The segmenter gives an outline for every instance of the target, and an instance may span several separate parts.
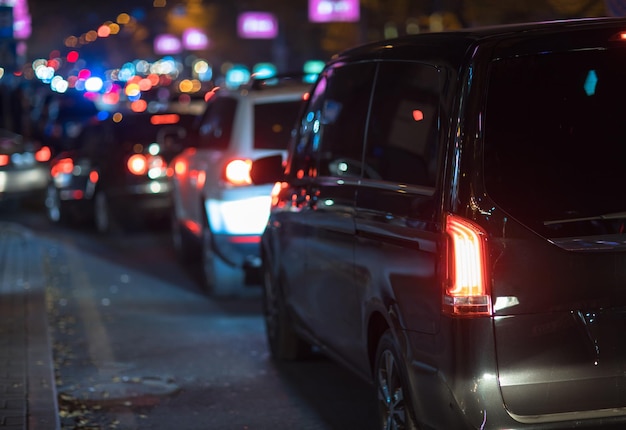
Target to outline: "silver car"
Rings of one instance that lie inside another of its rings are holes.
[[[268,220],[271,198],[272,184],[252,185],[249,172],[252,161],[263,156],[285,153],[302,101],[311,85],[299,79],[274,78],[254,81],[251,85],[235,90],[215,88],[209,95],[205,111],[196,128],[188,133],[188,145],[193,145],[174,158],[170,164],[172,174],[173,194],[172,234],[174,246],[180,259],[184,261],[201,260],[204,274],[204,287],[209,294],[216,296],[238,295],[246,291],[245,286],[257,284],[256,279],[260,264],[259,242]]]

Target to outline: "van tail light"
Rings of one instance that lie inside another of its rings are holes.
[[[225,166],[224,173],[224,179],[232,185],[240,186],[245,185],[251,185],[252,181],[250,176],[250,172],[252,164],[252,161],[248,159],[236,159],[231,161]]]
[[[467,219],[451,214],[447,214],[445,220],[446,233],[448,238],[447,249],[447,274],[445,283],[443,300],[444,312],[454,315],[471,316],[492,315],[492,309],[489,284],[487,273],[487,235],[483,229]]]

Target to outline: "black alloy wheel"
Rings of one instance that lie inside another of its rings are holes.
[[[414,420],[413,407],[410,400],[408,379],[404,375],[402,368],[402,360],[399,348],[390,330],[382,335],[377,349],[375,367],[375,383],[377,391],[378,407],[381,430],[417,430],[418,428]]]

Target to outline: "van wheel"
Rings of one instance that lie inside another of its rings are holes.
[[[292,361],[305,358],[311,354],[311,346],[306,342],[295,332],[282,295],[272,276],[270,269],[264,265],[263,268],[263,310],[266,329],[266,334],[271,353],[274,358],[279,360]]]
[[[202,245],[201,249],[202,261],[201,261],[204,278],[204,286],[207,293],[213,297],[224,297],[237,295],[238,291],[243,285],[243,269],[232,266],[227,263],[214,252],[212,234],[208,225],[204,226],[202,234]]]
[[[375,369],[375,383],[377,391],[378,409],[381,429],[415,430],[419,429],[414,420],[415,415],[411,401],[408,379],[405,375],[403,361],[399,348],[391,332],[387,330],[381,338],[376,352]]]

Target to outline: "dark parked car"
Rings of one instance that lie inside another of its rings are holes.
[[[325,68],[311,94],[290,147],[285,170],[278,156],[253,163],[252,178],[257,183],[276,182],[270,219],[262,239],[265,320],[271,353],[280,360],[306,357],[312,344],[372,382],[377,389],[381,429],[540,429],[624,426],[626,422],[626,125],[626,19],[590,19],[424,34],[359,47],[335,57]]]
[[[167,174],[168,162],[182,149],[180,139],[195,119],[195,115],[168,112],[152,113],[129,113],[124,114],[118,113],[109,116],[105,119],[95,119],[84,127],[72,144],[72,148],[57,155],[50,163],[50,182],[46,199],[47,217],[54,222],[82,218],[93,222],[97,230],[103,233],[122,227],[125,222],[168,217],[171,211],[171,189]]]
[[[51,149],[35,140],[5,129],[0,129],[0,202],[7,203],[18,203],[23,200],[27,200],[31,202],[41,202],[41,198],[45,192],[48,180],[48,164],[51,157]]]

